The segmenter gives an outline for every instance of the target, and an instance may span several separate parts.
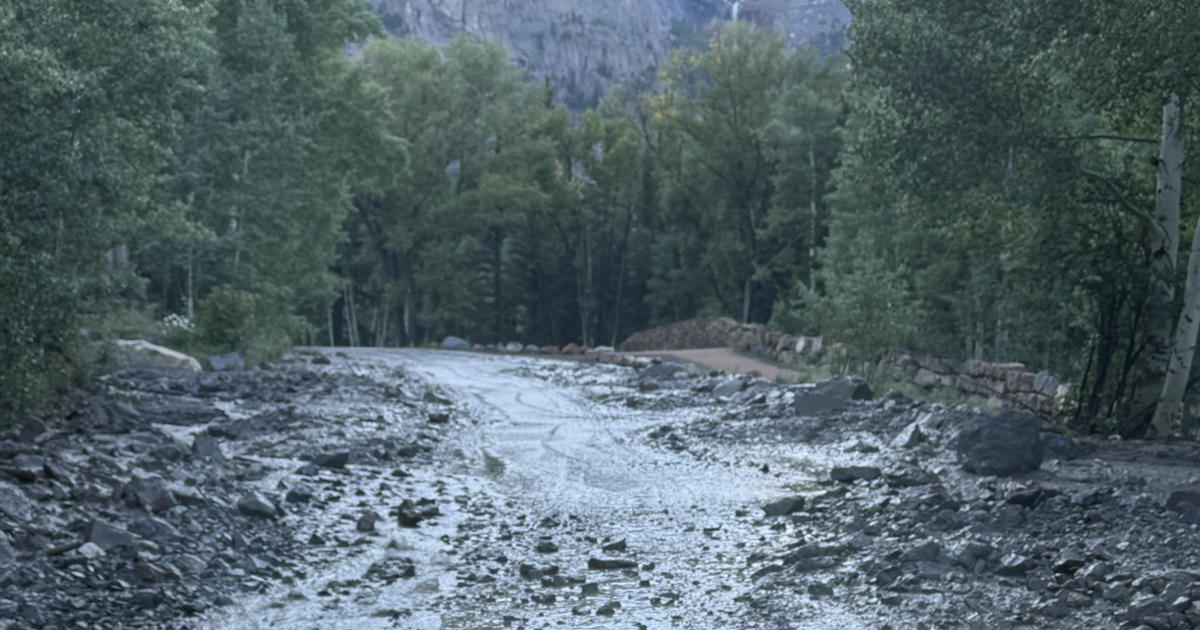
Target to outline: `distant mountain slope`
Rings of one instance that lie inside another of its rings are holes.
[[[731,18],[734,3],[718,0],[368,0],[391,34],[400,36],[415,35],[439,44],[462,32],[485,38],[497,37],[505,42],[513,59],[537,77],[548,76],[563,101],[576,109],[592,104],[609,85],[652,73],[674,45],[691,43],[706,25]],[[736,4],[740,18],[762,24],[778,24],[796,41],[811,43],[824,53],[839,49],[845,41],[844,30],[851,17],[840,0],[746,0]]]

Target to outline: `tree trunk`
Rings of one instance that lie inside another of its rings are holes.
[[[818,215],[816,197],[818,180],[815,159],[815,151],[810,146],[809,157],[811,174],[810,197],[810,223],[809,246],[809,290],[815,294],[816,290],[816,280],[815,267],[816,263],[817,221]]]
[[[327,323],[329,339],[329,347],[333,347],[336,345],[334,329],[334,304],[331,302],[327,310]]]
[[[403,303],[403,325],[405,337],[410,347],[414,346],[413,332],[412,327],[412,289],[410,285],[406,290]]]
[[[746,324],[750,323],[751,297],[752,285],[752,277],[748,276],[744,281],[742,311],[742,323]]]
[[[1178,95],[1171,93],[1164,106],[1161,154],[1157,162],[1158,178],[1155,212],[1152,222],[1148,225],[1146,238],[1150,255],[1150,284],[1146,318],[1146,340],[1138,382],[1133,391],[1127,416],[1120,432],[1127,437],[1141,436],[1151,423],[1162,396],[1172,349],[1172,309],[1179,243],[1181,172],[1184,150],[1180,101]]]
[[[190,249],[188,254],[187,277],[187,285],[186,289],[187,293],[187,314],[188,322],[191,323],[195,321],[195,296],[194,281],[195,275],[194,266],[194,257]]]
[[[1188,267],[1183,307],[1178,319],[1173,343],[1161,392],[1152,422],[1151,433],[1161,436],[1168,435],[1182,420],[1184,396],[1190,374],[1200,322],[1200,222],[1198,222],[1188,259]],[[1182,107],[1178,96],[1172,93],[1164,110],[1164,122],[1162,154],[1158,164],[1159,174],[1158,203],[1167,207],[1176,219],[1176,234],[1180,213],[1183,169],[1186,148],[1182,120]]]

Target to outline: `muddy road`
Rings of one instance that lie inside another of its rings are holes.
[[[1121,442],[1063,437],[1020,412],[987,417],[972,409],[917,402],[895,393],[874,394],[852,378],[792,387],[648,359],[636,368],[586,362],[436,351],[303,349],[266,368],[232,373],[118,372],[81,389],[62,410],[0,433],[0,628],[338,629],[576,628],[923,629],[1086,628],[1179,629],[1200,627],[1200,446],[1193,442]]]
[[[580,384],[577,365],[523,358],[429,351],[360,350],[344,353],[349,360],[387,370],[398,368],[440,387],[453,399],[462,427],[438,449],[429,466],[405,486],[411,494],[436,497],[442,514],[414,530],[381,526],[375,550],[315,570],[306,584],[257,598],[211,621],[210,628],[244,628],[249,618],[259,627],[331,628],[408,627],[417,628],[578,627],[776,628],[786,626],[738,601],[751,584],[748,556],[773,547],[759,505],[809,482],[802,473],[784,477],[762,473],[761,465],[740,467],[701,462],[689,455],[661,450],[641,439],[653,427],[692,420],[698,409],[644,411],[597,402],[594,397],[627,388],[628,368],[588,366],[588,377]],[[362,572],[390,552],[404,557],[414,564],[417,576],[385,586],[365,582],[331,595],[327,583]],[[786,627],[854,627],[855,616],[833,604],[813,605],[801,613],[810,622]],[[403,618],[386,619],[391,610]]]

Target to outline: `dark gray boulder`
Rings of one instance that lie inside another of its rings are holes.
[[[197,434],[194,438],[192,446],[192,453],[193,457],[199,460],[206,460],[216,462],[221,462],[225,461],[225,457],[221,447],[219,441],[215,436],[207,434]]]
[[[1044,454],[1040,431],[1040,421],[1032,413],[1015,410],[1007,410],[995,416],[976,415],[963,422],[958,434],[956,448],[960,463],[965,471],[983,475],[1009,476],[1036,470],[1041,466]]]
[[[797,495],[780,499],[764,505],[763,508],[764,514],[769,517],[776,516],[785,516],[803,510],[805,503],[805,497]]]
[[[1177,512],[1187,521],[1193,523],[1200,523],[1200,484],[1190,484],[1174,488],[1166,500],[1166,508]]]
[[[872,400],[873,394],[866,382],[854,377],[838,377],[821,382],[812,387],[802,391],[793,404],[793,408],[800,416],[813,416],[850,407],[854,401]]]
[[[266,518],[274,518],[277,514],[277,509],[271,501],[261,494],[256,492],[246,493],[238,502],[237,505],[238,511],[247,516]]]

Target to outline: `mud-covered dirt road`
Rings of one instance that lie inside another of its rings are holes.
[[[364,582],[329,597],[326,584],[365,569],[368,564],[360,555],[313,571],[307,584],[256,599],[212,623],[213,628],[245,628],[249,618],[258,627],[364,628],[369,627],[458,628],[524,627],[781,628],[780,620],[754,611],[739,601],[755,569],[746,558],[774,546],[761,520],[761,503],[796,490],[758,468],[703,463],[690,456],[654,448],[638,436],[663,423],[690,421],[698,410],[642,411],[601,403],[586,395],[627,387],[628,368],[588,367],[589,379],[577,383],[578,365],[522,358],[429,351],[347,351],[351,361],[397,367],[445,389],[466,421],[455,438],[446,442],[412,488],[418,494],[436,495],[443,514],[413,530],[387,527],[374,545],[384,551],[363,554],[374,562],[389,548],[413,562],[417,576],[385,586]],[[802,613],[808,622],[787,627],[866,627],[836,604],[814,604]],[[387,611],[405,611],[395,625],[387,621]],[[803,485],[804,475],[792,475],[787,483]]]
[[[1200,448],[1196,443],[1115,442],[1055,435],[1030,415],[984,416],[974,409],[917,402],[893,392],[875,396],[853,378],[793,387],[666,362],[627,367],[522,356],[429,351],[301,349],[269,367],[234,373],[118,372],[81,389],[61,410],[0,433],[0,627],[15,630],[50,628],[293,629],[477,628],[1028,629],[1117,628],[1167,630],[1200,627]],[[984,462],[1022,465],[1006,472],[978,470]]]

